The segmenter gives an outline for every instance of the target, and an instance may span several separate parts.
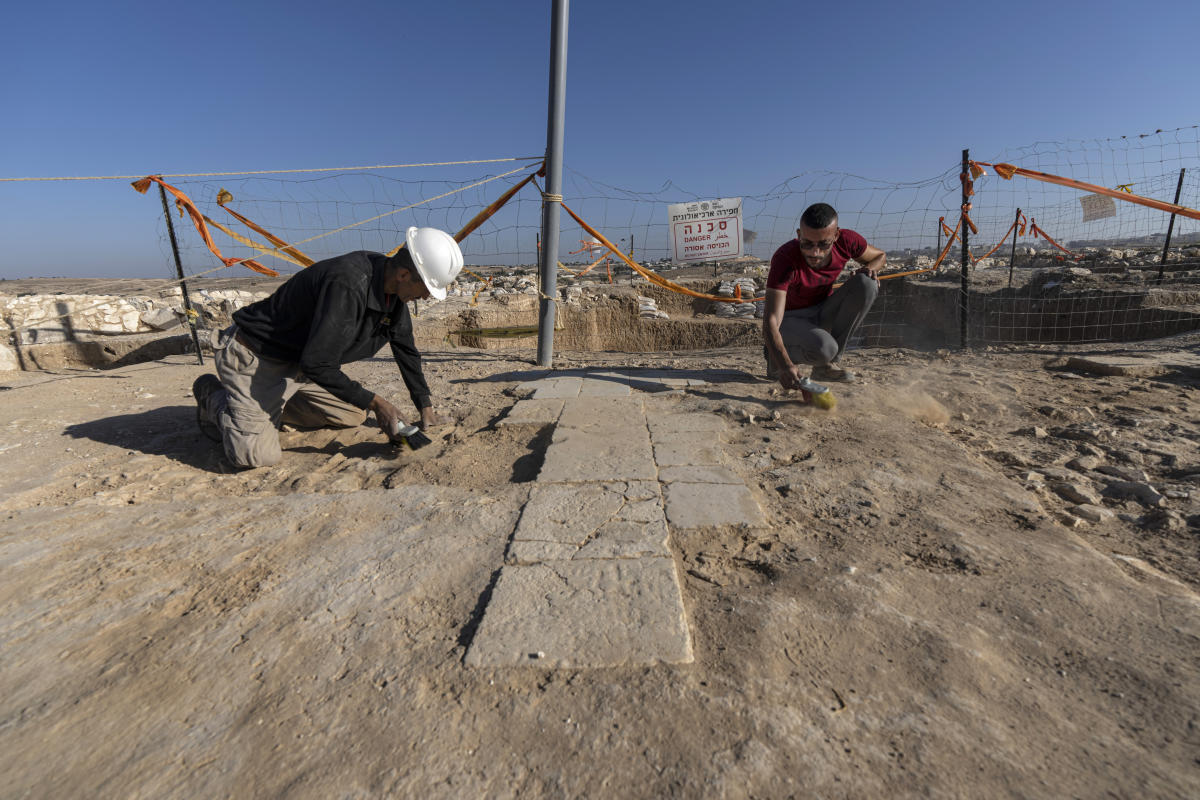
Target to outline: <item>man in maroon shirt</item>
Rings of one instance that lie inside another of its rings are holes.
[[[763,332],[769,379],[778,379],[785,388],[799,388],[802,377],[800,364],[814,364],[811,377],[817,381],[853,381],[853,374],[839,366],[837,362],[849,339],[864,319],[878,293],[878,273],[886,264],[886,253],[870,245],[856,231],[838,228],[837,212],[827,203],[817,203],[807,208],[801,217],[797,238],[782,245],[773,255],[767,285]],[[851,258],[863,266],[835,291],[833,285]]]

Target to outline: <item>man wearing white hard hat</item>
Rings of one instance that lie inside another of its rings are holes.
[[[408,228],[405,244],[393,257],[361,250],[318,262],[297,273],[267,298],[234,312],[232,326],[222,332],[214,348],[217,375],[201,375],[193,385],[201,429],[221,439],[227,457],[238,467],[270,466],[282,458],[277,429],[284,423],[300,427],[352,427],[363,423],[372,411],[385,432],[405,427],[401,411],[385,398],[351,379],[341,370],[342,365],[374,356],[385,343],[389,344],[423,428],[442,422],[435,412],[414,341],[407,301],[424,298],[445,299],[447,288],[463,268],[463,256],[455,239],[437,228]]]

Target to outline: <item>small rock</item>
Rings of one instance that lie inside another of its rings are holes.
[[[1067,462],[1067,467],[1080,472],[1086,472],[1096,469],[1101,463],[1100,458],[1094,455],[1084,455]]]
[[[1166,509],[1155,509],[1145,514],[1139,522],[1144,527],[1159,530],[1178,532],[1186,529],[1188,524],[1183,515],[1175,511]]]
[[[1097,505],[1101,504],[1101,498],[1095,491],[1080,483],[1056,482],[1049,487],[1063,498],[1073,503],[1089,505]]]
[[[1047,465],[1039,468],[1039,471],[1043,473],[1048,479],[1067,482],[1075,480],[1078,476],[1071,471],[1060,467]]]
[[[1113,512],[1100,506],[1089,504],[1080,504],[1069,509],[1070,513],[1083,519],[1093,523],[1099,523],[1111,519],[1115,516]]]
[[[1105,488],[1103,494],[1107,496],[1122,499],[1134,499],[1146,506],[1159,507],[1165,504],[1166,498],[1155,490],[1152,486],[1146,483],[1127,481],[1114,481]]]
[[[1118,478],[1121,480],[1131,482],[1147,482],[1149,477],[1145,471],[1140,469],[1116,466],[1112,465],[1099,465],[1094,469],[1099,473]]]

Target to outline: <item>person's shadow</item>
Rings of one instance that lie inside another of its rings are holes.
[[[222,445],[201,433],[196,422],[196,410],[194,406],[169,406],[138,413],[113,416],[67,426],[64,434],[77,439],[86,439],[145,454],[163,456],[199,470],[221,474],[244,471],[225,459]],[[347,444],[335,438],[320,448],[306,444],[285,448],[285,452],[320,453],[331,455],[341,452],[348,458],[365,458],[383,455],[394,455],[397,447],[385,440],[360,442]]]
[[[65,428],[65,434],[77,439],[87,439],[109,445],[146,454],[163,456],[199,470],[221,473],[230,471],[231,467],[224,459],[221,445],[204,436],[196,425],[196,406],[164,406],[143,412],[112,416],[70,425]]]

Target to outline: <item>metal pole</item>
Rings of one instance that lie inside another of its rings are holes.
[[[183,302],[188,325],[190,329],[199,364],[203,367],[204,361],[198,336],[194,321],[194,315],[182,266],[175,232],[165,192],[161,184],[158,185],[159,191],[167,226],[178,278],[181,286]]]
[[[1010,267],[1008,287],[1012,288],[1013,270],[1015,262],[1015,250],[1016,250],[1019,221],[1021,214],[1021,209],[1017,208],[1014,220],[1013,239],[1012,248],[1010,258]]]
[[[969,166],[969,149],[963,149],[962,154],[962,209],[960,213],[964,215],[960,225],[961,257],[960,308],[960,347],[965,349],[969,346],[968,329],[969,307],[969,230],[965,220],[966,208],[970,198],[967,192],[967,183],[970,179]]]
[[[540,300],[537,362],[539,366],[551,366],[553,357],[553,338],[556,314],[557,286],[557,255],[559,247],[559,227],[562,183],[561,179],[565,121],[566,70],[569,0],[553,0],[551,27],[551,59],[549,79],[549,96],[546,165],[546,186],[543,204],[540,263],[542,295]]]
[[[1165,265],[1172,236],[1176,214],[1172,213],[1170,217],[1168,228],[1160,261],[1160,268],[1157,280],[1158,284],[1162,282],[1164,273]],[[1185,169],[1181,168],[1178,180],[1174,201],[1174,205],[1179,205],[1181,195],[1181,191],[1184,179]]]

